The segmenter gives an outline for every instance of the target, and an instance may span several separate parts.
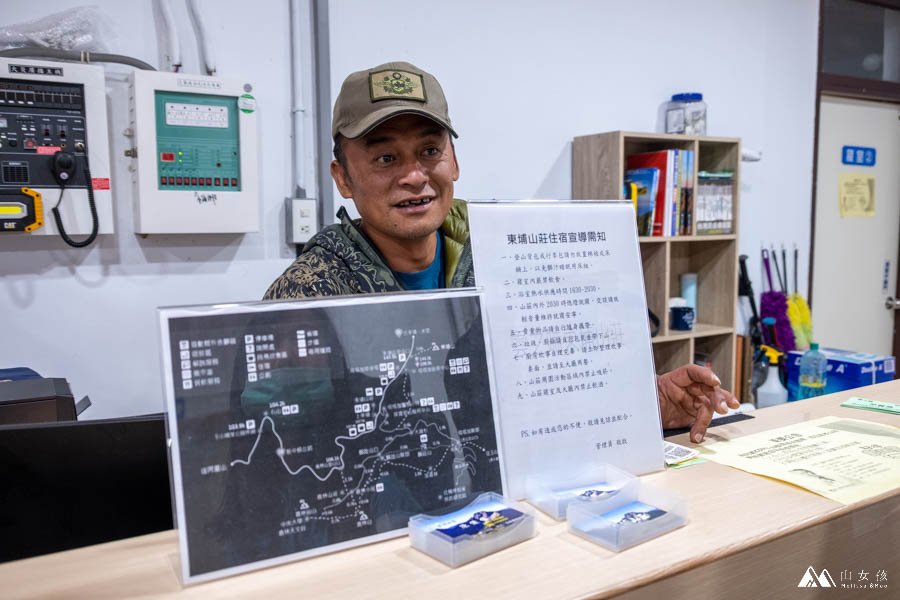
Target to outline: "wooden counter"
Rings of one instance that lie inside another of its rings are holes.
[[[142,596],[305,598],[568,598],[617,596],[630,599],[780,598],[797,597],[859,598],[900,597],[900,488],[848,507],[793,486],[710,462],[646,476],[643,480],[684,496],[688,501],[689,525],[617,555],[568,533],[565,526],[538,512],[538,535],[534,539],[454,570],[410,548],[406,537],[238,576],[182,588],[179,576],[176,532],[169,531],[0,565],[0,596],[7,598],[116,598]],[[900,416],[840,407],[842,400],[854,395],[900,403],[900,380],[754,412],[756,418],[710,429],[707,441],[729,439],[830,414],[900,426]],[[854,583],[865,570],[871,583],[880,569],[886,571],[888,590],[798,590],[796,586],[810,565],[818,572],[827,568],[839,586],[842,571],[852,571]],[[670,438],[674,442],[690,445],[686,434]]]

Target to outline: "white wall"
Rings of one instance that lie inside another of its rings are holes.
[[[763,163],[745,164],[741,248],[756,259],[760,241],[797,242],[808,256],[818,1],[813,0],[767,1],[713,0],[598,2],[563,0],[554,2],[393,0],[386,3],[343,0],[330,3],[332,98],[346,73],[393,59],[407,59],[435,73],[443,83],[460,138],[457,145],[462,171],[456,195],[471,198],[570,197],[570,140],[576,135],[617,129],[653,131],[659,104],[675,91],[702,90],[709,107],[709,134],[743,137],[746,146],[764,151]],[[283,245],[282,200],[292,191],[290,155],[290,56],[287,2],[205,1],[220,76],[252,79],[259,104],[263,209],[261,233],[241,236],[151,236],[143,240],[133,233],[130,190],[124,157],[127,96],[123,67],[110,67],[108,81],[117,234],[104,237],[89,250],[73,250],[57,239],[0,239],[0,302],[7,318],[0,341],[0,366],[31,366],[46,376],[67,377],[77,395],[89,394],[95,404],[84,417],[96,418],[162,411],[156,306],[257,299],[290,261],[291,250]],[[94,0],[116,31],[109,50],[159,64],[163,45],[157,43],[158,21],[151,1]],[[3,23],[20,22],[82,4],[75,0],[4,0]],[[183,1],[173,0],[182,36],[186,70],[197,74],[199,67]]]
[[[0,339],[0,367],[29,366],[45,376],[67,377],[77,397],[88,393],[94,404],[83,417],[100,418],[162,411],[157,306],[260,299],[270,282],[289,264],[294,252],[283,244],[282,203],[291,190],[289,10],[287,2],[258,2],[252,5],[232,0],[204,3],[220,77],[252,80],[259,107],[262,195],[262,232],[248,235],[152,236],[142,239],[134,234],[130,179],[123,150],[129,146],[122,132],[127,126],[127,67],[109,65],[107,78],[116,234],[103,237],[87,250],[70,249],[57,239],[0,237],[0,306],[4,307],[5,322]],[[156,36],[161,29],[151,1],[94,0],[116,35],[107,43],[111,52],[134,56],[158,66],[163,54]],[[4,0],[1,20],[4,24],[19,23],[85,3],[74,0]],[[184,1],[173,0],[188,73],[201,73]]]
[[[347,73],[391,60],[407,60],[435,74],[444,86],[454,127],[461,136],[456,143],[462,173],[455,192],[461,198],[571,198],[571,139],[575,136],[612,130],[655,131],[659,105],[677,91],[701,91],[708,106],[708,134],[742,138],[744,146],[764,152],[760,163],[743,163],[740,251],[751,256],[749,269],[757,294],[762,290],[758,269],[760,243],[797,244],[801,250],[801,292],[806,288],[808,268],[818,22],[818,0],[702,0],[558,1],[464,0],[441,4],[419,0],[393,0],[388,11],[383,3],[341,0],[330,2],[332,99]]]

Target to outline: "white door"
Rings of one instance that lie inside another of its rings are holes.
[[[812,310],[815,340],[824,346],[891,355],[894,325],[893,311],[885,309],[885,300],[895,293],[900,229],[900,108],[896,105],[822,96],[820,108],[812,300]],[[875,166],[867,166],[867,151],[870,147],[875,149]],[[865,164],[843,164],[847,159]]]

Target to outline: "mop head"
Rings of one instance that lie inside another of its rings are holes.
[[[761,299],[760,312],[762,318],[771,317],[775,318],[775,332],[778,349],[783,352],[787,352],[795,349],[795,340],[793,330],[787,315],[788,309],[788,304],[786,295],[783,292],[773,291],[762,293]]]
[[[787,313],[795,338],[797,349],[804,350],[808,349],[813,339],[813,332],[811,314],[810,308],[804,298],[798,293],[793,293],[788,299],[788,304]]]

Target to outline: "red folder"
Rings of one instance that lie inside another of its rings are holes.
[[[626,158],[626,169],[647,168],[659,168],[659,182],[653,221],[653,236],[664,236],[663,227],[666,210],[666,192],[671,185],[671,181],[667,184],[668,150],[658,151],[631,155]]]

